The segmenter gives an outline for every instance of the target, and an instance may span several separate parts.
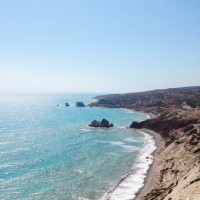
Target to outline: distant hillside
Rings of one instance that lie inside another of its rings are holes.
[[[186,109],[199,107],[200,105],[200,86],[195,86],[193,87],[189,87],[175,88],[156,90],[149,91],[136,93],[116,94],[97,96],[98,102],[96,102],[89,105],[92,106],[97,106],[115,108],[128,108],[136,110],[142,110],[148,112],[152,112],[155,114],[159,114],[173,108],[184,108]]]

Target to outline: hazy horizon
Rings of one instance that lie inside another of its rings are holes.
[[[196,0],[188,1],[174,0],[164,1],[130,0],[122,1],[118,0],[102,1],[92,0],[60,1],[46,0],[41,1],[9,0],[0,2],[0,44],[0,93],[119,93],[136,92],[161,89],[200,85],[200,15],[200,1]]]
[[[145,89],[143,90],[123,92],[92,92],[83,92],[79,91],[71,92],[36,92],[38,91],[34,92],[29,91],[23,92],[1,92],[0,95],[31,95],[57,95],[67,95],[65,94],[74,95],[81,95],[79,94],[88,95],[100,95],[117,94],[123,94],[134,93],[147,92],[156,90],[160,90],[175,89],[181,88],[194,87],[200,87],[200,85],[192,85],[190,86],[173,87],[165,88],[158,88],[146,90]]]

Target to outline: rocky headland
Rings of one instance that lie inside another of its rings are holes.
[[[154,131],[162,137],[165,143],[165,148],[155,155],[154,164],[153,163],[154,172],[153,176],[155,176],[151,185],[142,190],[135,199],[148,200],[196,200],[200,199],[200,87],[187,87],[183,88],[176,88],[163,90],[159,90],[137,93],[120,94],[99,96],[97,97],[98,101],[89,105],[92,106],[97,106],[115,108],[126,108],[153,114],[157,117],[138,123],[133,121],[129,128],[140,129],[146,129]]]

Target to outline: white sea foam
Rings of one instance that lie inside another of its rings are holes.
[[[72,170],[75,172],[81,173],[79,174],[83,173],[83,170],[77,169]]]
[[[12,154],[24,152],[29,150],[29,148],[14,148],[16,149],[7,150],[9,151],[0,152],[0,155]]]
[[[137,150],[138,150],[138,148],[134,146],[128,145],[120,141],[111,141],[113,142],[108,142],[111,144],[115,146],[118,146],[124,149],[125,152],[133,152]]]
[[[0,145],[3,145],[10,144],[10,142],[0,142]]]
[[[12,167],[16,165],[12,163],[11,163],[6,164],[0,165],[0,169],[5,169],[3,168]]]
[[[136,142],[141,143],[142,141],[143,140],[139,138],[139,139],[134,138],[130,137],[128,138],[127,138],[123,141],[127,142],[131,142],[138,143]]]
[[[115,146],[121,146],[126,144],[120,141],[112,141],[109,143]]]
[[[84,129],[84,128],[79,130],[86,132],[90,132],[92,130],[90,129]]]
[[[110,130],[109,130],[105,128],[100,128],[102,129],[96,129],[95,132],[108,132],[109,131],[110,133]]]
[[[125,109],[126,113],[131,113],[129,114],[136,113],[134,111],[127,109],[123,108],[124,111]]]
[[[122,129],[127,129],[129,127],[125,126],[122,126],[118,128]]]
[[[124,111],[125,109],[126,113],[132,114],[133,113],[137,113],[137,111],[135,111],[123,108]],[[150,115],[143,113],[146,115],[147,119],[151,119]]]
[[[138,148],[133,146],[125,145],[121,146],[123,147],[125,152],[133,152],[138,150]]]
[[[111,152],[107,153],[107,154],[115,156],[118,156],[119,154]]]
[[[12,162],[14,163],[9,163],[0,165],[0,169],[5,169],[6,168],[18,166],[21,166],[25,163],[21,162]]]
[[[155,142],[152,136],[149,135],[143,132],[139,132],[144,135],[145,139],[144,145],[142,149],[141,148],[140,153],[137,158],[136,162],[133,167],[129,174],[128,174],[121,179],[110,191],[101,198],[101,200],[128,200],[133,199],[138,191],[144,184],[144,178],[145,178],[150,165],[153,161],[153,156],[151,155],[156,148]]]
[[[88,124],[87,127],[88,128],[91,130],[93,130],[94,128],[95,132],[109,132],[107,131],[111,132],[112,131],[107,128],[102,128],[90,127]]]
[[[146,115],[147,117],[147,119],[151,119],[152,118],[148,115]]]

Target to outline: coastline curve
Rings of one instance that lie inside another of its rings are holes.
[[[153,162],[153,152],[157,149],[156,145],[156,141],[154,140],[153,136],[149,134],[144,131],[136,131],[144,135],[144,144],[137,158],[135,163],[132,168],[130,172],[120,179],[121,180],[102,197],[98,200],[122,200],[120,199],[127,200],[134,199],[139,190],[143,187],[147,173],[148,170],[150,166]]]

